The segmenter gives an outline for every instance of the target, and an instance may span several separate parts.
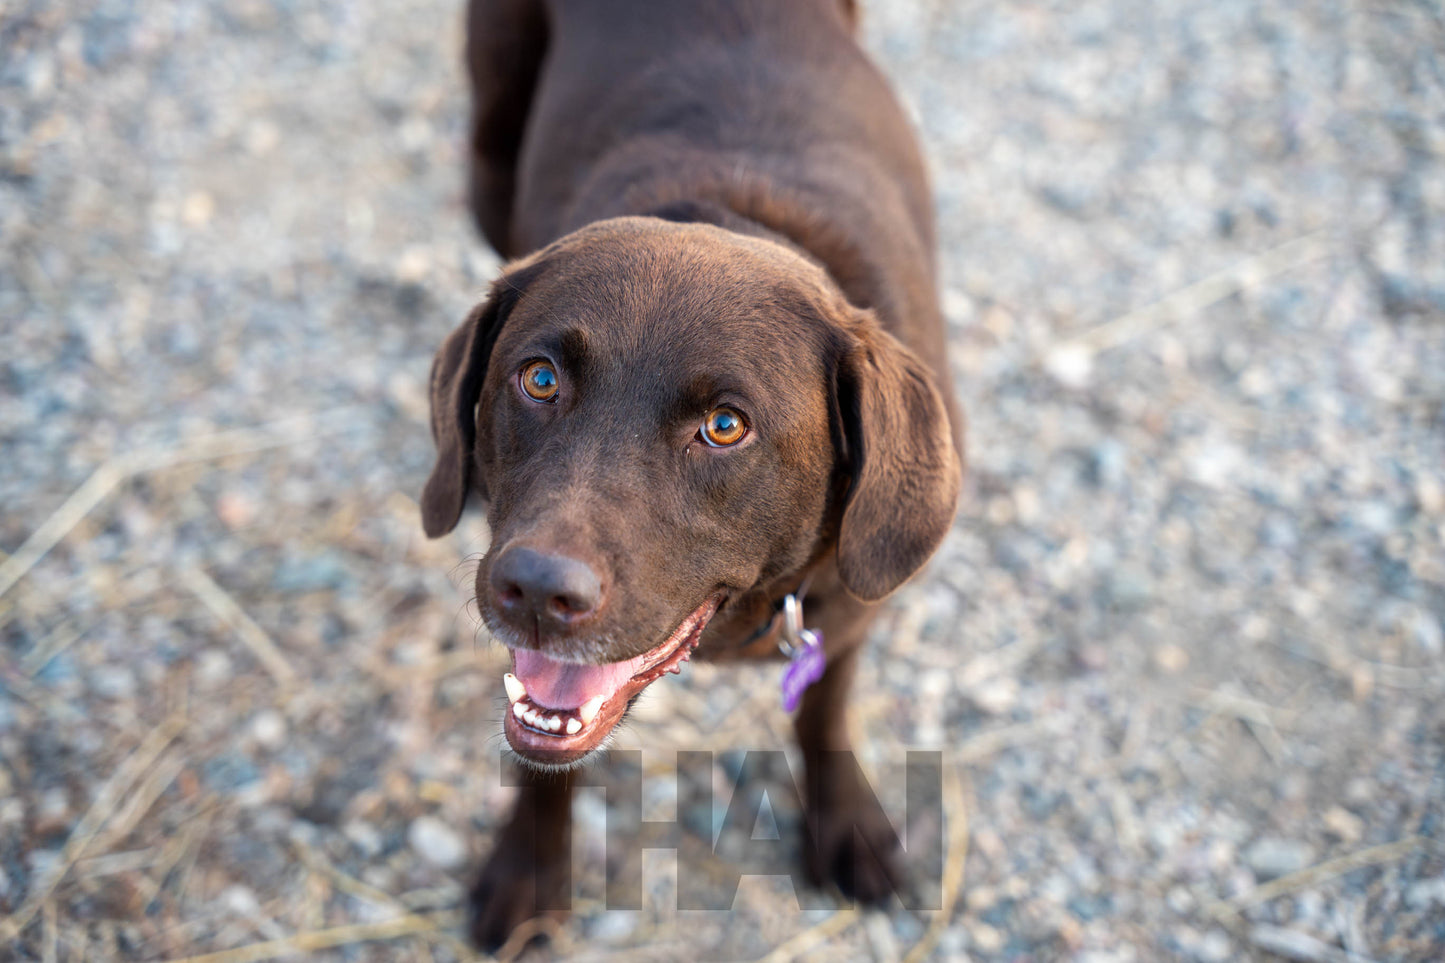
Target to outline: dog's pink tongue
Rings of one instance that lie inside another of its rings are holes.
[[[542,707],[558,710],[578,708],[591,699],[601,696],[605,702],[643,667],[643,656],[622,662],[600,665],[586,665],[557,661],[533,650],[513,649],[514,673],[524,686],[531,701]]]

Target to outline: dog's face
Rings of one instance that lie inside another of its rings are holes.
[[[477,573],[476,594],[485,622],[514,655],[506,733],[517,754],[543,765],[568,765],[600,745],[638,691],[688,657],[714,613],[799,573],[835,548],[843,585],[866,600],[886,595],[927,559],[950,524],[960,477],[944,407],[921,363],[865,314],[847,305],[818,268],[780,245],[707,226],[628,217],[593,225],[512,266],[438,353],[432,376],[433,429],[440,455],[421,500],[426,531],[433,537],[452,529],[473,486],[486,497],[493,541]]]

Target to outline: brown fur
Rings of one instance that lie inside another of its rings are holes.
[[[658,4],[612,0],[472,0],[467,60],[474,85],[472,203],[480,229],[513,263],[439,351],[432,373],[432,425],[439,457],[421,499],[425,529],[432,537],[453,529],[472,490],[485,497],[494,541],[477,575],[477,596],[486,622],[503,642],[573,661],[616,662],[651,649],[706,598],[726,599],[703,637],[698,655],[721,659],[751,656],[774,645],[756,636],[782,597],[807,579],[806,620],[824,630],[830,664],[825,678],[807,692],[795,723],[809,771],[810,866],[862,899],[883,898],[897,878],[891,860],[855,852],[853,775],[820,770],[825,751],[849,748],[844,706],[858,648],[880,601],[924,564],[950,527],[960,484],[962,424],[953,407],[935,290],[929,196],[915,141],[885,83],[853,41],[853,4],[826,0],[741,0]],[[562,778],[532,784],[474,891],[474,936],[490,947],[549,902],[539,890],[565,885],[555,834],[534,831],[541,811],[565,828],[569,782]],[[499,606],[493,568],[504,551],[518,547],[590,572],[596,593],[576,616],[530,627]],[[696,436],[702,418],[718,403],[744,411],[752,434],[735,448],[713,449]],[[553,361],[561,377],[556,403],[536,404],[518,390],[518,370],[537,357]]]

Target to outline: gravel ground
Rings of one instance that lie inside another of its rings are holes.
[[[916,115],[935,173],[952,356],[971,425],[971,482],[956,530],[928,572],[890,604],[855,709],[866,763],[884,774],[907,746],[947,751],[948,907],[943,913],[798,911],[784,880],[748,878],[731,912],[678,912],[668,859],[648,857],[643,910],[604,910],[601,796],[581,801],[576,910],[552,946],[588,959],[778,959],[1427,961],[1445,958],[1445,19],[1436,0],[886,2],[867,11],[866,38]],[[459,2],[0,0],[0,615],[0,958],[24,960],[168,960],[280,940],[271,950],[318,960],[457,960],[459,899],[506,807],[499,771],[500,651],[482,643],[464,586],[487,534],[475,513],[449,539],[425,541],[414,502],[431,460],[424,387],[431,353],[498,266],[463,214]],[[672,747],[777,748],[787,727],[768,671],[694,668],[651,691],[621,744],[648,748],[650,819],[668,815]],[[722,805],[738,760],[724,755],[716,775]]]

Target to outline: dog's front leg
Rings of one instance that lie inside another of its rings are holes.
[[[472,940],[481,948],[492,952],[503,945],[518,926],[538,916],[564,917],[570,908],[571,886],[571,804],[573,781],[569,774],[523,771],[517,800],[508,822],[497,832],[495,845],[472,890],[470,898]]]
[[[892,892],[903,892],[897,838],[886,816],[881,812],[857,762],[848,731],[846,708],[861,645],[853,642],[836,649],[830,646],[826,671],[820,679],[805,691],[794,725],[806,768],[805,851],[809,876],[818,886],[831,879],[845,895],[870,905],[885,901]],[[863,635],[868,621],[867,616],[850,626],[850,634]]]

